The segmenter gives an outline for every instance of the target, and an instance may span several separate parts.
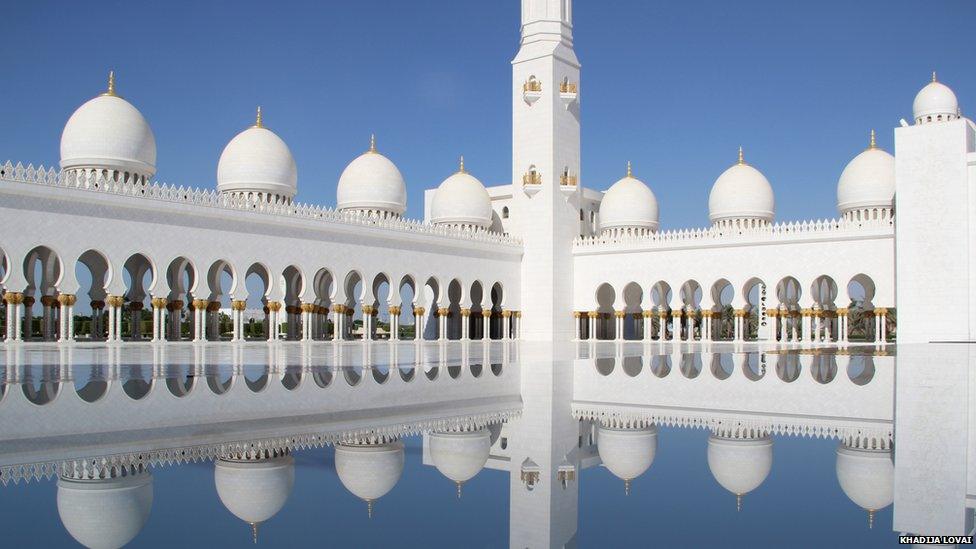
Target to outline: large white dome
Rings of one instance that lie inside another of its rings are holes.
[[[885,151],[876,147],[873,130],[870,147],[849,162],[840,176],[837,192],[838,208],[842,214],[855,210],[875,208],[893,208],[895,188],[895,158]]]
[[[220,156],[217,171],[217,187],[220,192],[249,193],[283,197],[290,200],[297,194],[297,165],[286,143],[276,134],[263,126],[259,108],[257,123],[253,126],[236,135],[226,146]]]
[[[372,511],[372,503],[390,491],[399,481],[404,465],[404,446],[402,442],[396,441],[391,443],[381,444],[337,444],[335,450],[335,465],[338,477],[345,488],[354,495],[370,504],[369,510]]]
[[[710,471],[717,482],[728,491],[740,497],[758,488],[766,479],[771,469],[773,457],[773,442],[769,436],[754,438],[727,438],[711,434],[708,439],[707,460]]]
[[[487,462],[491,446],[491,435],[487,428],[483,428],[476,431],[466,432],[433,432],[428,435],[430,456],[434,465],[444,476],[458,484],[468,481],[480,472]]]
[[[476,178],[465,172],[462,157],[460,170],[443,181],[435,192],[431,204],[431,222],[437,224],[464,225],[470,225],[486,228],[490,226],[492,221],[491,199],[484,185]]]
[[[110,75],[109,91],[86,102],[71,115],[63,130],[60,147],[60,165],[62,169],[85,168],[106,169],[140,175],[148,179],[155,175],[156,147],[154,135],[147,121],[133,105],[115,94],[114,81]]]
[[[949,87],[937,81],[936,74],[933,73],[931,82],[919,91],[914,100],[913,105],[914,117],[917,123],[922,123],[953,120],[959,115],[959,107],[957,97]]]
[[[893,502],[894,467],[890,450],[875,450],[855,449],[840,445],[837,450],[836,472],[840,486],[849,499],[862,508],[872,512],[885,508]]]
[[[288,454],[280,457],[244,461],[221,459],[216,460],[214,477],[217,493],[224,506],[234,515],[243,521],[252,524],[259,524],[269,519],[279,512],[290,496],[294,483],[294,458]]]
[[[71,536],[79,543],[92,549],[116,549],[129,543],[140,532],[149,516],[153,500],[153,486],[151,473],[146,472],[105,479],[81,480],[60,477],[57,484],[57,508],[62,523]]]
[[[340,210],[382,211],[402,215],[406,210],[406,187],[403,177],[393,162],[375,150],[375,140],[371,140],[370,150],[353,160],[340,175],[337,191],[337,205]]]
[[[647,471],[655,459],[658,439],[658,431],[656,426],[651,426],[647,428],[611,428],[600,425],[598,429],[597,438],[597,449],[603,465],[613,474],[626,482],[626,488],[629,492],[629,482]]]
[[[774,219],[775,203],[773,190],[769,182],[761,172],[745,162],[740,148],[740,161],[721,174],[712,187],[709,198],[709,217],[713,223],[730,220],[757,220],[768,223]]]
[[[615,183],[606,191],[601,202],[599,212],[600,228],[603,230],[625,228],[635,228],[656,231],[659,226],[659,207],[655,195],[647,185],[632,175],[629,162],[627,175]]]

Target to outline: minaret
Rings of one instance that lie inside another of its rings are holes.
[[[573,335],[572,307],[573,285],[572,240],[579,235],[579,213],[580,133],[579,88],[580,66],[573,49],[572,36],[571,0],[522,0],[522,35],[520,49],[513,62],[513,191],[516,212],[520,217],[524,247],[522,266],[520,310],[524,313],[520,339],[542,341],[570,339]]]

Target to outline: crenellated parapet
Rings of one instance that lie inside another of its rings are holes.
[[[362,211],[342,211],[317,205],[297,203],[278,197],[259,197],[236,193],[221,193],[215,190],[172,185],[158,182],[144,183],[102,176],[93,172],[87,175],[31,165],[14,164],[9,161],[0,166],[0,182],[42,185],[52,187],[61,187],[130,197],[134,199],[161,201],[210,208],[254,212],[284,218],[317,220],[322,222],[362,226],[414,234],[429,235],[517,247],[521,245],[521,239],[471,226],[432,225],[421,221],[401,218],[397,216],[384,216]]]
[[[715,228],[678,229],[658,232],[637,231],[621,231],[577,238],[574,242],[574,252],[584,253],[630,249],[659,249],[693,247],[726,246],[743,243],[785,242],[868,237],[894,237],[894,217],[880,217],[876,219],[856,219],[845,218],[787,222],[731,230]]]

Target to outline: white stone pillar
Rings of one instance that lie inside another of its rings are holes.
[[[878,309],[879,315],[878,314],[879,334],[879,341],[883,343],[887,343],[887,309],[883,308]]]
[[[470,322],[470,314],[471,312],[469,308],[461,309],[461,339],[466,341],[469,340]]]
[[[491,339],[490,331],[490,327],[491,309],[482,309],[482,340],[486,341]]]
[[[594,312],[587,312],[588,332],[588,340],[596,340],[596,325],[598,313]]]
[[[447,324],[447,318],[448,308],[440,308],[437,310],[438,324],[438,335],[437,339],[441,341],[446,341],[447,337],[447,332],[446,328]]]
[[[509,340],[512,338],[513,324],[514,312],[507,310],[502,313],[502,340]]]
[[[66,294],[59,294],[57,299],[60,305],[59,324],[59,329],[58,331],[59,335],[58,342],[64,342],[69,341],[68,319],[70,318],[68,315],[68,307],[70,300],[73,296]]]
[[[814,328],[813,330],[814,334],[813,341],[823,341],[822,327],[823,321],[823,311],[820,310],[816,310],[812,319],[814,324]]]

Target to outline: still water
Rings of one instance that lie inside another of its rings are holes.
[[[914,371],[923,377],[897,376],[895,348],[853,347],[848,349],[710,345],[579,344],[547,345],[508,342],[438,344],[285,344],[128,346],[23,346],[1,353],[4,384],[0,410],[0,510],[5,518],[4,546],[71,547],[81,542],[91,547],[239,547],[257,542],[263,546],[408,547],[884,546],[896,545],[900,531],[938,535],[952,521],[971,521],[969,396],[973,392],[965,359],[943,361],[938,384],[922,362]],[[955,409],[963,420],[951,426],[940,425]],[[940,403],[921,406],[934,390]],[[930,466],[920,469],[928,450]]]

